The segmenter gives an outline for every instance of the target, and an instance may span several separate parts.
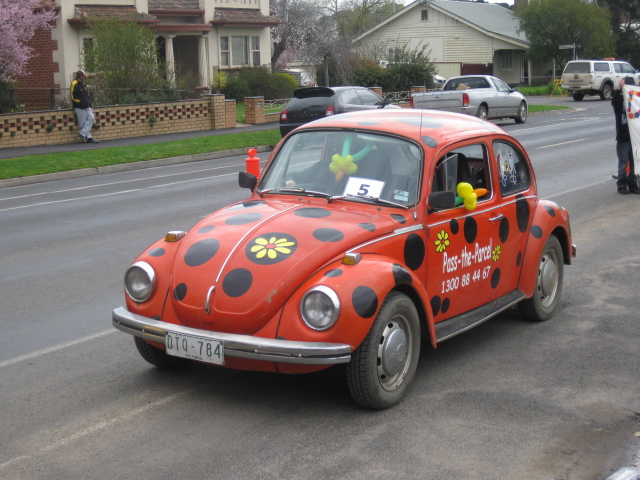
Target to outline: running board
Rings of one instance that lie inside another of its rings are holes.
[[[465,313],[436,324],[435,326],[436,336],[436,344],[468,330],[488,320],[494,316],[514,305],[526,297],[520,290],[515,290],[498,299],[487,304]]]

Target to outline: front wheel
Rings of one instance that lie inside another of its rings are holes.
[[[528,110],[526,103],[524,101],[519,105],[517,114],[515,118],[515,122],[519,124],[521,124],[525,123],[527,118]]]
[[[537,272],[536,287],[534,294],[531,298],[521,301],[518,305],[521,315],[525,318],[532,321],[545,321],[552,317],[558,305],[561,294],[563,282],[564,262],[562,250],[559,240],[553,235],[548,238],[544,247]]]
[[[406,295],[398,292],[391,292],[384,301],[373,325],[362,343],[354,352],[346,371],[349,390],[353,398],[359,405],[373,409],[384,409],[399,403],[411,383],[416,371],[420,349],[420,327],[418,314],[414,304]]]
[[[488,111],[486,106],[485,105],[481,105],[478,109],[476,115],[479,118],[486,120],[488,116]]]
[[[142,357],[149,363],[157,367],[164,368],[171,368],[180,366],[185,364],[189,361],[183,358],[168,355],[165,350],[160,349],[148,343],[140,337],[134,337],[136,347]]]

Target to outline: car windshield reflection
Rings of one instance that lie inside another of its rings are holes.
[[[392,207],[406,208],[415,205],[418,198],[418,183],[421,176],[422,150],[414,143],[394,137],[378,134],[343,131],[304,131],[291,136],[282,147],[261,180],[257,191],[261,194],[281,194],[304,195],[325,197],[330,201],[339,199],[353,201],[364,201]]]

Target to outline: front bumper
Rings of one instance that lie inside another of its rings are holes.
[[[223,342],[225,356],[255,360],[310,365],[329,365],[349,362],[351,357],[351,346],[346,344],[294,341],[256,337],[251,336],[208,331],[169,323],[144,317],[130,312],[123,307],[113,309],[112,316],[113,326],[126,333],[148,340],[164,344],[167,331],[184,334],[193,335]]]

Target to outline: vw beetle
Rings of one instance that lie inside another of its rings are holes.
[[[260,177],[240,171],[239,184],[251,190],[250,198],[213,213],[187,232],[172,231],[144,251],[125,273],[126,306],[112,310],[113,326],[133,336],[141,357],[157,367],[171,367],[187,361],[205,362],[230,368],[297,374],[317,371],[338,364],[345,364],[348,388],[356,403],[375,410],[390,407],[402,399],[416,372],[422,337],[434,345],[469,329],[517,303],[522,316],[533,321],[547,321],[557,309],[563,285],[564,268],[575,256],[567,211],[555,203],[538,198],[534,171],[522,145],[496,125],[470,116],[426,110],[385,110],[349,113],[312,122],[290,133],[273,151]]]

